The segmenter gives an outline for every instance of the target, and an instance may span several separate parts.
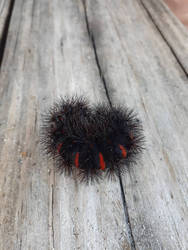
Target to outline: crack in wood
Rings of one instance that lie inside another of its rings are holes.
[[[52,245],[53,249],[55,249],[54,242],[55,244],[54,233],[54,223],[53,225],[54,221],[53,222],[54,218],[54,186],[53,183],[51,187],[52,189],[52,194],[51,192],[52,198],[51,196],[52,200],[51,203],[52,209],[51,207],[52,219],[52,223],[51,221],[52,225],[51,223],[52,237]]]
[[[55,240],[54,223],[54,181],[55,183],[54,178],[54,172],[52,169],[49,174],[50,183],[50,187],[49,202],[49,237],[50,249],[55,249]]]
[[[132,229],[129,216],[127,204],[125,196],[125,194],[122,182],[121,174],[119,172],[119,180],[121,192],[122,199],[123,203],[125,218],[126,223],[127,227],[127,231],[128,231],[129,238],[131,245],[131,249],[134,250],[136,249],[135,244],[134,235],[133,237]]]
[[[99,73],[101,79],[105,90],[108,101],[111,107],[112,107],[112,105],[109,95],[107,88],[107,86],[105,78],[100,66],[100,65],[97,53],[95,42],[93,34],[90,28],[87,14],[86,0],[82,0],[83,2],[85,17],[86,25],[87,29],[91,42],[92,46],[94,51],[95,59]]]
[[[107,86],[105,78],[101,68],[98,56],[96,47],[95,42],[94,36],[90,28],[89,23],[87,12],[86,0],[82,0],[83,5],[84,9],[85,19],[87,29],[89,37],[90,37],[91,43],[94,51],[95,59],[99,73],[101,79],[105,90],[108,101],[111,107],[112,107],[112,102],[111,102]],[[128,237],[130,242],[131,248],[131,250],[135,250],[136,249],[135,244],[134,235],[133,237],[132,229],[129,217],[128,209],[126,199],[124,190],[122,182],[121,174],[119,172],[119,181],[121,193],[122,201],[124,210],[125,220],[127,228]]]
[[[9,7],[8,15],[7,15],[4,27],[2,34],[2,38],[0,42],[0,69],[2,64],[4,53],[4,52],[6,44],[8,33],[10,22],[12,16],[12,12],[14,7],[15,0],[12,0]]]

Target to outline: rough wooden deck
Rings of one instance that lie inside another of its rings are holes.
[[[142,250],[173,250],[188,249],[188,100],[188,32],[161,0],[86,0],[0,0],[0,61],[1,65],[0,82],[0,250],[48,250],[88,250],[92,249],[101,250],[137,249]],[[84,94],[93,103],[102,101],[123,104],[136,109],[143,122],[147,144],[147,149],[140,163],[123,177],[122,181],[111,182],[107,180],[100,184],[85,186],[54,172],[53,164],[41,155],[39,148],[39,130],[41,113],[59,96],[70,96],[75,93]]]

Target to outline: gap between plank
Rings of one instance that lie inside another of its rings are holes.
[[[157,24],[149,11],[142,0],[139,0],[140,3],[143,8],[146,12],[149,17],[159,33],[169,48],[176,60],[182,70],[186,76],[187,77],[188,77],[188,73],[185,68],[184,66],[178,57],[172,46],[170,44],[166,38],[163,34],[163,32],[162,32]]]
[[[49,175],[49,183],[50,189],[49,198],[49,202],[50,206],[49,207],[49,241],[50,249],[54,250],[55,248],[55,240],[54,223],[54,188],[55,178],[54,171],[55,170],[51,169]]]
[[[91,41],[95,56],[96,63],[98,68],[99,74],[103,83],[107,98],[110,106],[112,107],[112,102],[111,102],[107,87],[106,81],[100,65],[99,60],[97,53],[97,51],[93,34],[90,28],[87,13],[86,0],[82,0],[83,5],[84,9],[85,19],[87,29],[89,37],[90,37]],[[131,248],[131,250],[136,250],[134,237],[132,231],[131,223],[130,222],[128,210],[125,194],[122,182],[121,174],[119,172],[119,181],[121,193],[122,201],[124,210],[125,220],[127,228],[128,236],[130,242]]]
[[[52,191],[51,190],[52,199],[51,206],[52,206],[51,210],[52,218],[51,230],[52,236],[52,246],[54,250],[55,248],[55,244],[54,246],[55,241],[54,236],[54,186],[53,183],[51,187]]]
[[[97,53],[95,44],[94,37],[91,30],[90,30],[88,18],[87,14],[86,1],[87,0],[82,0],[83,2],[85,17],[86,25],[90,40],[91,40],[92,46],[94,51],[95,57],[96,62],[100,77],[102,81],[106,94],[108,101],[111,107],[112,107],[112,105],[109,95],[107,88],[106,82],[102,71],[100,65]]]
[[[7,15],[5,23],[2,34],[2,38],[0,42],[0,69],[2,64],[4,53],[4,52],[6,44],[8,33],[10,22],[12,16],[12,12],[14,7],[15,0],[11,0],[11,2],[9,8],[8,15]]]

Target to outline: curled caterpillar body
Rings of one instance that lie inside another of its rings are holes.
[[[143,141],[142,128],[141,124],[132,111],[118,107],[109,107],[105,105],[101,105],[91,108],[88,103],[84,98],[79,98],[75,97],[70,99],[60,99],[44,116],[41,129],[41,142],[46,153],[51,157],[56,160],[56,164],[59,170],[68,174],[71,175],[75,170],[80,180],[88,182],[102,178],[106,174],[107,176],[118,175],[126,170],[132,163],[136,162],[138,155],[142,152],[143,146]]]
[[[111,175],[113,174],[118,175],[126,170],[137,161],[138,157],[143,150],[144,139],[142,126],[140,120],[138,119],[133,111],[126,108],[118,107],[111,107],[103,105],[95,107],[95,116],[99,124],[97,130],[100,131],[100,135],[98,137],[99,143],[106,162],[107,168],[107,175]]]

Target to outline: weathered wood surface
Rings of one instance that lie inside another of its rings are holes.
[[[140,1],[132,0],[99,0],[86,1],[59,0],[49,1],[15,0],[2,65],[0,77],[0,192],[0,249],[43,249],[149,249],[187,249],[188,218],[187,199],[188,182],[187,177],[188,151],[187,147],[188,139],[188,98],[187,77],[185,72],[166,41],[154,24],[150,16]],[[92,104],[101,101],[124,104],[136,109],[143,121],[147,144],[147,149],[140,163],[123,177],[121,187],[119,181],[113,182],[106,181],[90,186],[80,185],[74,180],[69,179],[54,172],[53,163],[49,161],[41,154],[38,142],[41,113],[60,95],[69,96],[75,93],[86,95]],[[182,40],[173,45],[175,50],[184,43],[182,34]],[[173,34],[174,30],[167,27],[167,31]],[[170,14],[165,12],[166,20]]]
[[[9,23],[12,11],[13,3],[13,1],[9,0],[0,0],[0,66],[2,61],[4,49],[6,42],[7,35],[7,31],[9,26]]]
[[[104,6],[98,0],[94,6],[93,3],[87,8],[93,10],[89,13],[91,28],[93,24],[93,36],[96,37],[95,41],[101,68],[107,83],[107,87],[110,99],[114,103],[121,102],[137,109],[144,123],[147,143],[147,149],[142,163],[123,179],[125,194],[136,248],[141,249],[185,249],[188,247],[186,238],[188,226],[187,217],[187,190],[188,186],[187,177],[187,170],[188,152],[187,148],[188,138],[188,118],[187,114],[188,98],[187,78],[182,69],[177,63],[176,59],[145,11],[139,3],[131,1],[117,1],[116,2],[106,1]]]
[[[164,2],[163,0],[149,0],[151,1],[145,0],[140,0],[140,2],[146,10],[150,16],[151,20],[153,21],[156,26],[158,30],[164,38],[165,42],[167,43],[178,62],[186,73],[188,76],[188,34],[187,30],[184,26],[175,16]]]
[[[1,0],[0,3],[0,40],[2,39],[2,35],[5,25],[7,18],[8,15],[10,10],[11,0]]]

